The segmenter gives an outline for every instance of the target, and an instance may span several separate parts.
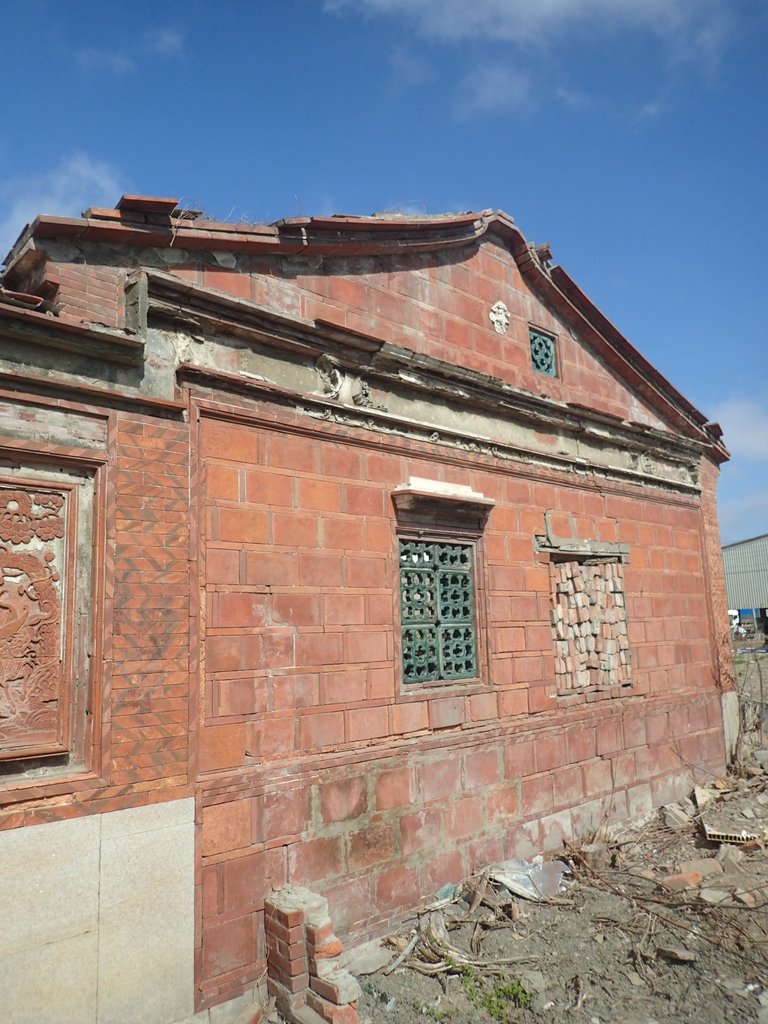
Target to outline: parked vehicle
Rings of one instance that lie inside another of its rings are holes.
[[[744,638],[748,635],[748,631],[746,627],[742,626],[740,620],[740,614],[738,610],[729,608],[728,613],[730,620],[730,629],[732,637]]]

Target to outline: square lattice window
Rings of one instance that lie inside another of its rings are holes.
[[[584,559],[580,561],[572,560],[552,563],[550,567],[553,636],[555,649],[555,683],[559,693],[588,688],[604,689],[631,685],[631,656],[628,637],[623,571],[621,560]]]
[[[414,683],[473,678],[478,674],[474,570],[474,548],[472,544],[401,539],[399,550],[400,565],[403,679],[405,683]]]
[[[529,331],[532,367],[535,371],[552,376],[557,376],[556,353],[555,337],[531,327]]]

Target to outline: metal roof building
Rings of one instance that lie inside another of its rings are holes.
[[[723,546],[723,554],[725,578],[729,609],[760,609],[768,607],[768,533],[757,537]]]

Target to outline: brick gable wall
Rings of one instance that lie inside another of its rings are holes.
[[[71,783],[66,776],[7,789],[0,829],[195,795],[197,805],[196,942],[197,1006],[210,1006],[241,993],[263,976],[266,960],[264,906],[270,891],[289,881],[326,895],[339,936],[348,943],[382,932],[437,888],[497,859],[551,850],[607,821],[640,816],[687,790],[692,771],[717,772],[724,761],[720,690],[730,687],[714,493],[716,467],[701,460],[702,497],[690,487],[614,480],[572,465],[557,471],[533,460],[511,460],[386,431],[380,422],[344,424],[305,415],[300,404],[242,395],[235,385],[180,386],[153,410],[133,380],[132,398],[102,394],[94,408],[107,425],[104,441],[73,427],[70,448],[102,445],[105,464],[99,519],[98,696],[90,775]],[[508,253],[491,243],[464,254],[284,266],[279,258],[239,257],[233,270],[196,256],[173,269],[183,279],[259,303],[284,316],[327,320],[400,347],[489,375],[557,402],[572,402],[651,427],[664,428],[658,416],[531,294]],[[478,545],[480,678],[469,683],[404,687],[401,682],[397,521],[392,492],[415,477],[470,488],[494,502]],[[560,537],[627,548],[624,581],[633,684],[557,694],[550,609],[550,555],[534,542],[550,530]],[[48,267],[64,313],[123,327],[122,267]],[[27,458],[51,457],[61,446],[44,419],[54,407],[73,424],[95,398],[39,401],[34,439],[20,438]],[[543,378],[529,368],[528,323],[557,334],[562,379]],[[0,412],[0,434],[11,436],[36,400],[17,389]],[[166,325],[147,341],[150,369],[170,366],[174,342]],[[494,333],[487,309],[501,297],[511,309],[509,334]],[[220,341],[215,369],[238,373],[239,344]],[[561,439],[543,425],[539,440],[557,453]]]
[[[228,269],[197,261],[171,268],[172,272],[186,281],[252,301],[283,315],[327,321],[437,359],[495,377],[504,382],[559,401],[575,402],[630,421],[663,427],[660,417],[622,383],[621,378],[593,353],[532,292],[507,250],[488,242],[478,248],[440,256],[328,259],[314,272],[285,266],[281,259],[242,258],[236,268]],[[552,333],[557,339],[559,378],[546,377],[531,370],[529,323]],[[502,298],[510,310],[509,332],[501,336],[493,330],[488,314],[492,305]]]

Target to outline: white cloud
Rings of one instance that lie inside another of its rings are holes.
[[[152,54],[170,57],[182,53],[185,38],[181,31],[167,27],[149,30],[127,50],[118,51],[108,50],[98,47],[83,47],[76,51],[76,60],[82,72],[105,72],[117,75],[127,74],[135,71],[139,63],[148,60],[148,55]]]
[[[6,254],[24,227],[40,213],[54,214],[61,216],[78,216],[87,206],[113,206],[123,190],[118,172],[107,163],[91,159],[87,154],[77,153],[66,158],[48,172],[0,180],[0,260]]]
[[[183,48],[183,35],[180,31],[169,28],[157,30],[147,34],[147,45],[149,50],[156,53],[170,55],[179,53]]]
[[[457,110],[460,116],[468,117],[474,114],[503,110],[519,110],[529,105],[532,98],[530,77],[524,72],[497,64],[479,66],[466,76],[459,85],[459,98]]]
[[[636,113],[635,120],[637,123],[642,122],[648,122],[656,119],[663,113],[663,106],[661,102],[657,101],[649,101],[639,107]]]
[[[470,4],[463,0],[326,0],[325,7],[329,10],[352,10],[375,15],[397,15],[411,18],[423,34],[439,39],[456,40],[471,38],[512,41],[519,43],[543,43],[569,34],[578,26],[602,33],[625,29],[642,29],[674,42],[678,48],[710,54],[721,45],[727,31],[726,0],[474,0]]]
[[[412,86],[424,84],[433,78],[433,73],[429,63],[421,56],[417,56],[410,48],[398,47],[389,56],[390,65],[398,81],[403,85]]]
[[[734,457],[752,460],[767,460],[768,456],[765,440],[768,435],[768,407],[766,403],[747,398],[729,398],[721,403],[712,410],[712,419],[720,423],[724,433],[723,440]]]
[[[134,61],[129,55],[124,53],[93,48],[83,48],[77,51],[77,60],[80,67],[84,72],[97,71],[106,71],[116,74],[125,74],[131,72],[135,69]]]
[[[574,111],[580,111],[585,110],[593,105],[593,100],[586,94],[578,90],[561,86],[554,89],[554,96],[558,100],[566,107]]]

